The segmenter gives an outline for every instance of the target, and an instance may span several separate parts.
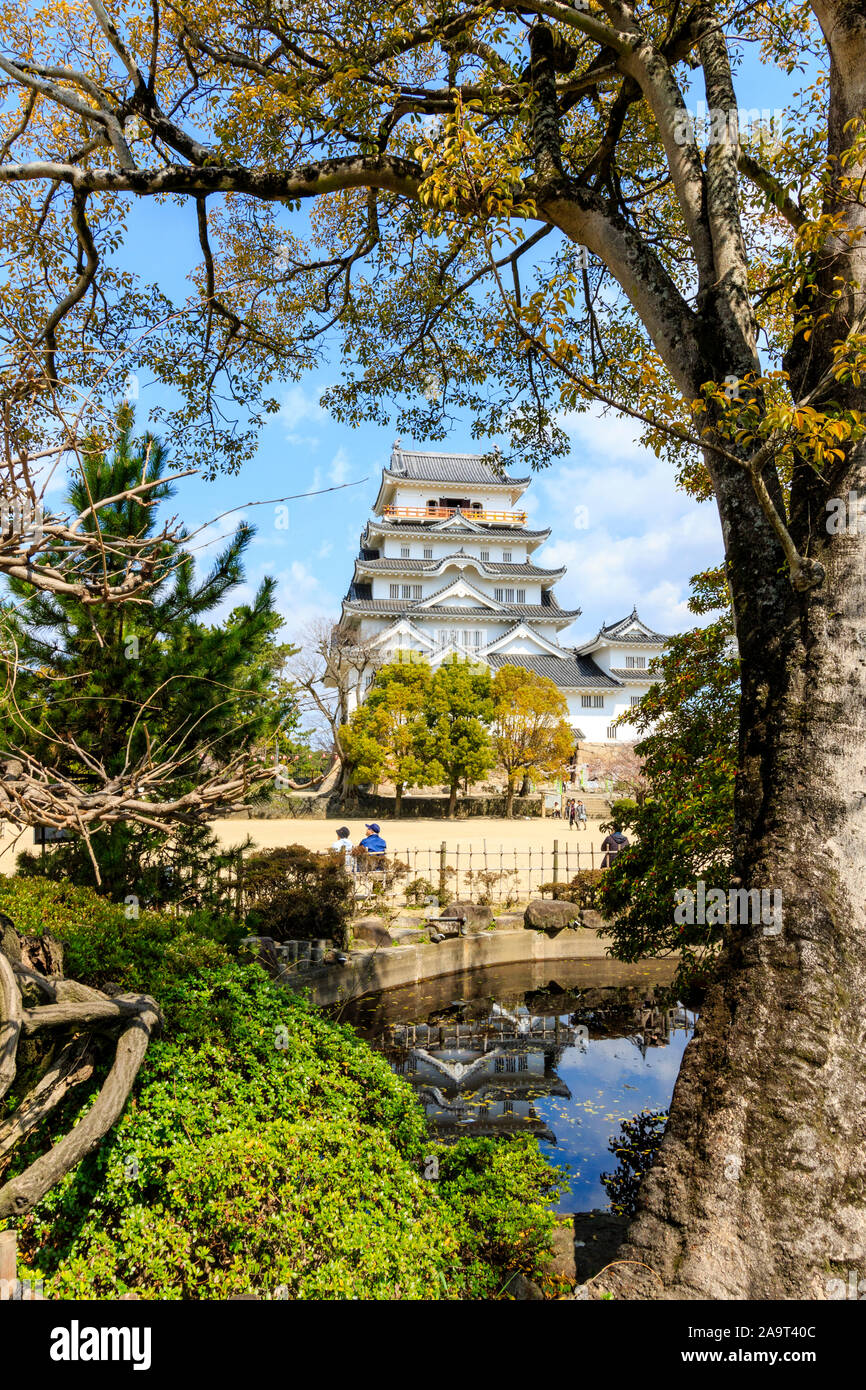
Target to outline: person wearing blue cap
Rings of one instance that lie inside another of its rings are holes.
[[[380,834],[380,827],[377,823],[366,824],[365,829],[369,832],[360,842],[360,847],[364,849],[369,853],[384,853],[386,850],[386,843]]]

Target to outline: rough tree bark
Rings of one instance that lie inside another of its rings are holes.
[[[650,1266],[657,1278],[635,1264],[610,1271],[605,1282],[629,1296],[738,1299],[827,1298],[829,1280],[866,1269],[866,1075],[862,1061],[866,1025],[866,660],[866,542],[861,534],[827,532],[827,500],[866,486],[866,452],[861,444],[832,475],[822,479],[801,458],[792,484],[790,533],[799,551],[824,567],[824,584],[798,590],[746,474],[708,454],[724,532],[742,674],[740,757],[735,806],[735,884],[782,892],[783,926],[779,935],[761,924],[729,925],[721,962],[681,1068],[658,1161],[644,1182],[640,1205],[623,1257]],[[866,258],[858,233],[864,226],[863,204],[828,198],[827,209],[840,212],[851,239],[840,235],[819,260],[816,313],[828,314],[809,342],[796,340],[786,362],[798,400],[830,372],[833,343],[846,339],[863,319]],[[866,86],[866,27],[862,5],[816,6],[833,48],[830,150],[836,156],[851,143],[843,124],[863,111]],[[710,319],[723,351],[714,364],[719,378],[748,370],[750,343],[714,314]],[[833,382],[833,395],[854,409],[866,409],[865,391]],[[866,172],[862,160],[848,170],[854,179]]]
[[[122,1113],[150,1041],[163,1022],[159,1007],[149,995],[108,997],[93,988],[33,969],[41,950],[44,955],[46,937],[38,941],[20,937],[10,920],[3,916],[0,927],[0,1096],[13,1089],[18,1073],[18,1051],[21,1038],[64,1029],[72,1035],[59,1050],[53,1042],[46,1043],[41,1074],[0,1123],[0,1163],[5,1167],[16,1146],[39,1126],[72,1089],[91,1079],[98,1059],[114,1047],[113,1063],[94,1101],[83,1118],[25,1170],[4,1183],[0,1177],[0,1218],[18,1217],[30,1211],[57,1182],[100,1144]],[[48,1003],[31,1002],[32,995]]]

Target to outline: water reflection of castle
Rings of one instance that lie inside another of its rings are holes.
[[[411,1024],[389,1024],[379,1042],[395,1071],[409,1081],[422,1104],[432,1132],[442,1140],[469,1134],[479,1138],[528,1133],[553,1144],[557,1137],[538,1114],[534,1102],[541,1097],[571,1098],[571,1090],[556,1073],[567,1047],[585,1051],[592,1037],[628,1037],[645,1057],[648,1049],[667,1046],[676,1032],[692,1030],[695,1016],[680,1006],[663,1009],[649,999],[611,1010],[589,1006],[585,996],[573,1013],[535,1013],[524,1003],[508,1006],[494,1003],[485,1017],[464,1021],[455,1017]]]

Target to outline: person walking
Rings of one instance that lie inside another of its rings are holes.
[[[623,833],[620,824],[615,824],[613,833],[607,836],[602,842],[601,847],[606,853],[601,865],[602,869],[611,867],[618,854],[629,845],[629,841]]]
[[[579,829],[586,829],[587,825],[587,811],[582,799],[577,802],[575,809],[575,814],[576,818],[579,823]]]
[[[574,829],[576,821],[576,806],[575,801],[573,798],[569,800],[568,810],[569,830]]]

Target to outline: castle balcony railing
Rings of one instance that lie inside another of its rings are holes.
[[[427,507],[404,507],[387,504],[383,509],[383,517],[391,519],[437,520],[450,518],[458,512],[476,521],[500,525],[525,525],[528,514],[524,511],[494,511],[472,508]]]

